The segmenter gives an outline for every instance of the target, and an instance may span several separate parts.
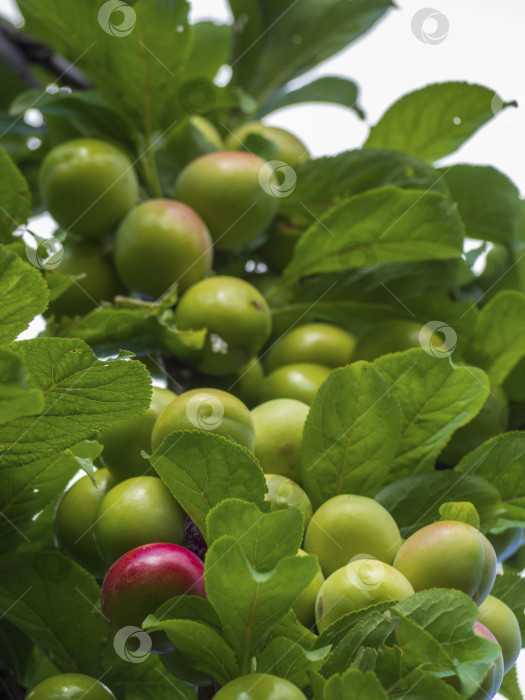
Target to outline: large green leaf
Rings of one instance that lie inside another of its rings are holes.
[[[511,180],[498,170],[490,166],[468,165],[461,164],[442,169],[441,171],[450,190],[451,196],[458,205],[459,212],[465,226],[466,233],[470,238],[511,245],[515,237],[520,213],[519,191]]]
[[[391,106],[372,129],[365,146],[372,148],[388,148],[406,152],[424,160],[434,161],[455,151],[482,126],[495,116],[494,101],[503,104],[494,91],[483,86],[461,82],[446,82],[426,86],[404,96]]]
[[[283,273],[284,280],[294,280],[307,275],[347,270],[384,263],[453,258],[461,256],[463,237],[463,225],[452,203],[440,194],[387,187],[354,196],[330,210],[312,225],[299,239],[292,260]]]
[[[192,74],[213,81],[221,66],[227,63],[231,49],[232,33],[232,25],[220,25],[210,21],[204,21],[192,24],[193,38],[193,43],[188,63],[188,67]]]
[[[358,88],[355,83],[345,78],[333,76],[324,76],[302,87],[296,89],[280,88],[271,94],[258,111],[257,116],[259,118],[284,107],[309,102],[323,102],[339,104],[354,110],[360,118],[364,118],[364,114],[358,104]]]
[[[320,389],[312,405],[305,425],[301,450],[301,468],[302,482],[314,505],[318,506],[328,499],[342,493],[351,493],[373,496],[384,483],[397,449],[400,431],[400,411],[396,400],[390,395],[388,385],[369,363],[359,362],[348,367],[334,370]]]
[[[49,293],[45,282],[40,272],[30,264],[21,260],[16,254],[0,246],[0,344],[7,343],[15,339],[27,326],[32,319],[46,309],[49,297]]]
[[[387,700],[387,695],[376,675],[370,672],[364,673],[357,669],[349,669],[342,675],[337,674],[331,677],[327,683],[324,690],[324,696],[325,700],[339,700],[344,697],[368,698],[366,700]]]
[[[20,466],[55,454],[118,422],[136,417],[148,407],[151,394],[151,378],[143,363],[119,361],[106,362],[98,360],[83,341],[70,339],[38,338],[17,343],[12,346],[24,363],[28,376],[28,387],[43,391],[45,399],[45,409],[38,417],[21,417],[0,426],[0,462],[2,467]]]
[[[192,518],[202,533],[206,536],[206,517],[213,507],[226,498],[239,498],[254,502],[258,507],[263,507],[266,484],[263,473],[255,457],[246,449],[226,438],[202,431],[189,431],[175,432],[167,437],[150,458],[150,462],[186,513]]]
[[[229,0],[236,26],[232,64],[234,71],[234,81],[262,101],[272,92],[342,49],[364,33],[392,7],[390,0],[354,0],[351,4],[346,0],[304,0],[300,3],[295,0]]]
[[[108,630],[105,620],[96,607],[100,597],[100,588],[93,578],[83,569],[71,560],[56,552],[43,550],[33,554],[13,554],[0,557],[0,609],[5,617],[27,633],[37,645],[53,655],[53,660],[62,672],[79,672],[98,677],[101,672],[101,647]]]
[[[29,33],[39,38],[84,71],[112,107],[122,115],[137,121],[140,129],[150,139],[155,128],[166,129],[185,112],[181,104],[181,89],[186,61],[191,50],[192,36],[187,23],[188,3],[184,0],[137,2],[132,5],[109,3],[98,0],[78,0],[72,3],[67,0],[21,0],[19,4]]]
[[[44,397],[41,390],[27,388],[27,375],[23,363],[16,354],[0,348],[0,425],[18,417],[38,414],[44,409]]]
[[[489,382],[483,371],[476,367],[460,366],[456,367],[445,357],[434,356],[418,348],[395,354],[385,355],[374,362],[373,366],[385,380],[389,393],[397,399],[401,408],[401,436],[396,457],[389,476],[391,481],[408,475],[431,470],[438,455],[455,430],[470,420],[479,412],[489,393]]]
[[[299,688],[303,690],[309,685],[309,674],[319,669],[330,648],[328,647],[311,651],[304,648],[298,643],[283,637],[276,637],[264,648],[257,661],[257,671],[261,673],[268,673],[288,680]]]
[[[4,148],[0,146],[0,242],[8,242],[11,238],[10,234],[21,225],[26,223],[31,213],[31,196],[28,185],[21,173],[7,154]]]

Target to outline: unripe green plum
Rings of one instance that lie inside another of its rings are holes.
[[[121,480],[137,476],[141,476],[151,472],[152,468],[149,462],[141,456],[141,450],[151,453],[151,444],[153,428],[157,419],[167,405],[178,397],[169,390],[157,387],[152,387],[152,396],[149,408],[143,414],[132,420],[116,424],[103,433],[99,434],[98,440],[104,447],[102,455],[104,462],[116,479]]]
[[[331,369],[322,365],[310,363],[297,363],[283,366],[278,368],[265,377],[260,397],[264,402],[276,399],[295,399],[308,405],[312,403],[320,387],[330,374]]]
[[[270,372],[282,366],[297,363],[312,363],[334,368],[344,366],[350,362],[355,346],[356,340],[350,333],[332,324],[318,322],[303,325],[292,329],[274,345],[267,355],[264,363],[266,371]]]
[[[96,308],[103,301],[112,301],[116,295],[125,293],[125,289],[119,279],[111,261],[106,252],[105,247],[98,242],[84,240],[68,234],[63,244],[63,257],[55,273],[74,276],[84,274],[82,279],[74,280],[71,286],[62,294],[50,303],[47,314],[54,314],[58,319],[63,315],[71,316],[84,315]],[[47,273],[52,277],[55,272]]]
[[[219,690],[214,696],[214,700],[307,700],[305,695],[294,685],[288,680],[268,674],[254,673],[252,674],[239,677],[228,683]]]
[[[159,416],[154,427],[152,437],[152,446],[155,451],[166,437],[175,431],[188,430],[206,430],[230,439],[253,451],[255,439],[255,431],[251,413],[241,400],[227,392],[210,388],[202,388],[188,391],[180,395],[166,407]]]
[[[394,566],[406,576],[416,591],[437,587],[458,589],[470,596],[479,604],[487,597],[495,580],[497,563],[494,548],[483,534],[469,524],[457,521],[439,521],[431,524],[417,531],[404,542],[396,556]]]
[[[134,205],[138,197],[138,181],[131,161],[120,149],[104,141],[96,139],[76,139],[61,144],[52,149],[44,159],[40,172],[40,189],[47,209],[60,226],[73,233],[86,238],[97,238],[108,235],[114,231],[121,220]]]
[[[244,125],[239,128],[227,139],[226,144],[227,148],[234,150],[238,150],[244,147],[248,137],[253,134],[259,135],[272,143],[278,150],[272,155],[272,160],[281,161],[291,166],[306,162],[311,158],[307,148],[301,140],[288,131],[280,128],[263,124],[259,122],[253,122]]]
[[[116,268],[122,280],[131,288],[155,298],[159,297],[176,281],[179,289],[182,293],[211,271],[213,259],[212,242],[207,227],[198,214],[183,203],[165,199],[153,199],[141,203],[132,209],[121,223],[115,237],[114,253]]]
[[[94,475],[97,486],[93,485],[91,478],[87,475],[75,482],[70,488],[66,490],[58,504],[55,516],[54,530],[56,546],[63,552],[77,561],[93,574],[98,575],[103,574],[107,568],[96,544],[93,528],[101,501],[109,490],[115,485],[116,481],[107,469],[97,469]]]
[[[333,572],[349,563],[353,558],[359,556],[378,559],[387,564],[392,563],[401,545],[401,538],[399,530],[394,520],[388,511],[376,501],[370,498],[351,494],[341,494],[328,500],[314,513],[305,537],[304,548],[307,553],[317,555],[322,569],[325,576],[330,576]]]
[[[191,207],[202,217],[208,227],[216,248],[230,250],[239,248],[258,237],[269,225],[277,212],[278,200],[263,189],[259,181],[260,170],[265,166],[265,161],[257,156],[248,153],[232,151],[221,151],[202,156],[190,163],[180,174],[175,187],[175,198]]]
[[[401,573],[391,566],[377,559],[357,559],[337,570],[328,577],[321,587],[317,596],[315,610],[317,627],[320,634],[344,614],[365,608],[375,603],[383,601],[402,601],[414,594],[414,589],[408,580]]]
[[[184,540],[185,514],[159,477],[149,476],[131,478],[117,484],[105,495],[100,504],[94,529],[97,545],[106,562],[111,564],[126,552],[141,545],[157,542],[167,542],[175,544],[182,544]]]
[[[377,323],[366,330],[358,339],[352,361],[362,360],[371,362],[382,355],[398,352],[421,346],[420,339],[420,333],[423,327],[419,322],[406,320],[393,320]],[[434,334],[427,330],[423,331],[424,342],[430,342]],[[443,342],[437,335],[435,343],[439,347]]]
[[[520,653],[522,644],[522,640],[520,628],[517,618],[511,609],[502,601],[492,595],[488,595],[486,599],[479,605],[477,618],[481,623],[489,629],[496,639],[502,650],[504,666],[504,673],[507,673],[515,663]]]
[[[302,513],[304,518],[304,529],[306,530],[313,514],[312,504],[308,496],[298,484],[286,477],[276,474],[265,474],[266,481],[268,492],[265,496],[265,500],[269,501],[271,506],[272,511],[281,510],[299,509]]]
[[[68,673],[51,677],[43,681],[33,688],[26,696],[27,700],[116,700],[114,694],[103,684],[98,680],[94,678],[83,674],[73,673]]]
[[[321,587],[326,579],[321,572],[318,572],[315,577],[296,599],[293,605],[293,610],[300,622],[306,627],[311,628],[315,623],[315,611],[317,596]],[[298,556],[309,556],[304,550],[299,549]]]
[[[184,547],[172,543],[157,542],[135,548],[121,556],[111,567],[104,578],[101,594],[102,612],[114,631],[130,626],[140,628],[145,618],[156,611],[158,607],[174,596],[183,595],[196,595],[205,598],[204,565],[198,557]],[[154,651],[170,652],[174,650],[174,645],[163,631],[154,631],[150,635]]]
[[[236,371],[249,360],[257,354],[270,335],[272,323],[270,310],[263,296],[250,284],[243,280],[227,276],[218,276],[203,280],[192,286],[181,298],[176,308],[175,319],[178,327],[182,329],[208,329],[208,335],[203,349],[195,353],[192,363],[197,370],[206,374],[217,375],[225,375]]]
[[[514,528],[510,528],[499,533],[488,532],[487,537],[493,546],[496,553],[498,563],[499,562],[503,562],[514,555],[519,549],[525,540],[524,528],[518,527]]]
[[[260,404],[251,413],[255,430],[255,441],[254,452],[261,465],[263,471],[288,477],[300,482],[300,449],[305,421],[309,412],[309,406],[305,403],[292,399],[277,399]]]
[[[232,389],[247,406],[257,405],[261,390],[264,378],[264,372],[261,364],[258,358],[254,357],[241,367],[237,374],[237,378]]]
[[[492,384],[490,390],[490,394],[479,412],[470,422],[456,430],[439,456],[437,461],[447,465],[455,465],[467,454],[476,448],[488,439],[505,431],[509,417],[509,405],[505,394],[500,386]]]
[[[491,700],[496,695],[500,688],[503,678],[504,670],[503,658],[501,654],[490,666],[486,675],[477,691],[469,697],[469,700]],[[480,621],[475,621],[474,627],[475,634],[497,644],[497,640],[491,632]]]

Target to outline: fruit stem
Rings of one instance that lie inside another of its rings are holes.
[[[150,193],[154,198],[162,198],[163,194],[155,159],[155,155],[150,143],[148,147],[145,155],[147,159],[143,164],[147,182]]]

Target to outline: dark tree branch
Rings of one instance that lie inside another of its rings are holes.
[[[86,89],[92,86],[81,71],[61,56],[55,53],[45,45],[20,31],[6,22],[0,22],[0,62],[18,75],[32,88],[42,86],[31,70],[31,64],[40,65],[46,69],[62,84],[77,89]]]

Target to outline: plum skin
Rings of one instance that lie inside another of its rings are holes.
[[[104,578],[101,595],[102,611],[113,630],[117,631],[126,626],[141,627],[143,620],[163,603],[172,597],[179,595],[195,595],[205,598],[204,565],[198,557],[184,547],[169,543],[152,543],[135,548],[120,557],[111,567]],[[151,635],[154,651],[174,651],[174,646],[163,632],[153,632]]]
[[[490,594],[481,604],[478,609],[478,621],[482,623],[495,637],[502,650],[503,661],[504,665],[504,673],[507,673],[512,667],[516,661],[521,650],[522,642],[521,633],[518,621],[512,610],[502,601]]]
[[[463,591],[479,604],[488,596],[495,580],[497,563],[494,548],[483,534],[469,524],[457,521],[440,521],[428,525],[417,531],[404,542],[398,552],[393,566],[403,573],[417,591],[435,587],[442,588],[453,588]]]

